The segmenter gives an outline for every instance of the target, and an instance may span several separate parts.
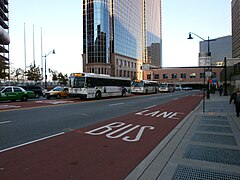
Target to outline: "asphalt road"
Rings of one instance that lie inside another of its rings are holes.
[[[51,136],[85,127],[130,113],[138,111],[148,107],[165,103],[184,96],[196,93],[196,91],[190,91],[186,92],[178,92],[162,94],[162,93],[147,95],[137,95],[129,97],[119,98],[113,98],[97,100],[82,101],[52,106],[37,107],[6,111],[0,111],[0,152],[10,148]]]

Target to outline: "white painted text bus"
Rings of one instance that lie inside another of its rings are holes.
[[[101,74],[85,73],[72,73],[69,78],[69,85],[70,87],[69,92],[69,96],[76,97],[80,97],[81,99],[85,99],[94,98],[99,99],[103,97],[118,96],[125,96],[131,93],[131,79],[129,78],[117,77],[112,77],[108,75]]]
[[[159,92],[174,92],[175,90],[175,85],[172,83],[160,83],[159,88]]]
[[[157,81],[143,80],[134,80],[131,85],[131,91],[133,94],[142,93],[140,94],[156,93],[158,92],[158,87],[159,85]]]

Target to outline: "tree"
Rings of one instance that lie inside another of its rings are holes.
[[[8,73],[6,71],[8,68],[7,64],[5,64],[7,63],[1,60],[0,61],[0,79],[6,79],[4,78],[8,77]]]
[[[32,80],[36,82],[43,79],[41,75],[40,68],[33,65],[30,65],[30,69],[26,72],[26,75],[28,80]]]
[[[49,69],[49,73],[50,71],[52,75],[52,81],[57,81],[58,79],[58,72],[54,70]]]
[[[58,80],[61,85],[66,85],[68,80],[68,78],[67,74],[64,75],[60,72],[58,75]]]
[[[24,70],[20,68],[17,69],[11,68],[11,75],[15,76],[13,77],[17,79],[17,81],[20,79],[24,79]]]

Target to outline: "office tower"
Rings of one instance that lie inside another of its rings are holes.
[[[0,67],[0,79],[2,79],[9,75],[10,74],[9,71],[9,46],[10,40],[8,31],[9,27],[8,2],[8,0],[1,0],[0,3]],[[8,75],[5,75],[6,74]]]
[[[238,0],[232,0],[232,57],[235,58],[240,58],[240,1]]]
[[[210,65],[215,65],[222,64],[224,60],[225,56],[227,58],[231,58],[232,56],[232,36],[228,36],[220,37],[213,40],[215,41],[209,41],[209,46],[211,54],[211,64],[207,64]],[[206,41],[200,41],[200,45],[199,62],[199,66],[203,66],[205,65],[204,62],[201,62],[201,57],[207,57],[206,53],[208,50],[208,42]]]
[[[142,79],[142,74],[141,67],[143,63],[148,64],[151,66],[161,67],[162,63],[161,40],[161,1],[149,0],[83,0],[83,68],[85,72],[104,74],[115,76],[135,78]]]

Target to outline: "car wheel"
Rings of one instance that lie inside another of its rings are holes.
[[[27,101],[28,97],[24,95],[24,96],[21,97],[21,101]]]
[[[61,98],[61,95],[59,94],[58,93],[56,97],[57,99]]]

